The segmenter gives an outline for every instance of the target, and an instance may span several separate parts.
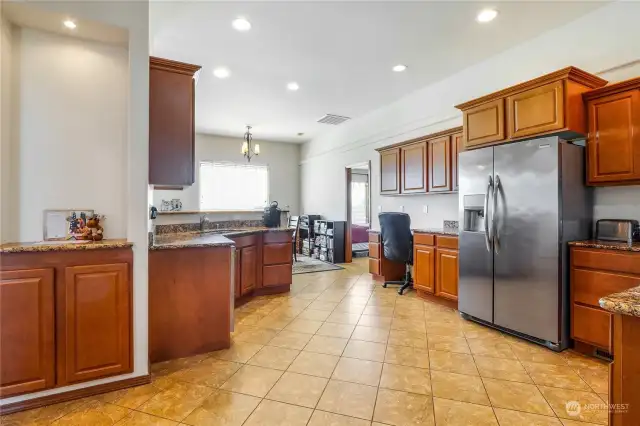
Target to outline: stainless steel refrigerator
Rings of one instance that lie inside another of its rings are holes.
[[[592,192],[585,184],[584,148],[564,141],[556,137],[541,138],[463,152],[459,156],[459,203],[460,229],[459,309],[463,317],[500,329],[544,345],[554,350],[563,350],[569,345],[569,259],[567,241],[590,238],[592,226]]]

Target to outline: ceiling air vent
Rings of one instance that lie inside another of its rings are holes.
[[[350,120],[350,117],[341,116],[332,114],[327,114],[321,118],[317,121],[319,123],[331,125],[337,125],[342,123],[348,120]]]

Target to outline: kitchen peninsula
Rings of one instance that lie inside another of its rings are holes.
[[[226,348],[230,347],[230,333],[233,322],[233,307],[249,301],[253,296],[288,292],[292,281],[292,230],[287,228],[268,228],[246,223],[222,222],[207,222],[205,229],[199,230],[199,224],[169,225],[157,225],[155,235],[150,235],[149,274],[149,353],[151,362],[158,362]]]

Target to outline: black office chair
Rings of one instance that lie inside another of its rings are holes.
[[[410,227],[410,216],[406,213],[388,212],[378,214],[381,231],[381,240],[383,247],[383,256],[387,259],[396,262],[403,262],[406,266],[405,278],[401,281],[385,281],[383,285],[386,288],[388,284],[401,284],[398,294],[402,295],[405,289],[412,287],[413,282],[410,271],[410,266],[413,262],[413,238]]]

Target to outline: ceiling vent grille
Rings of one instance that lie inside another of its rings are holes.
[[[318,123],[332,125],[337,125],[351,119],[350,117],[341,116],[332,114],[326,114],[317,121]]]

